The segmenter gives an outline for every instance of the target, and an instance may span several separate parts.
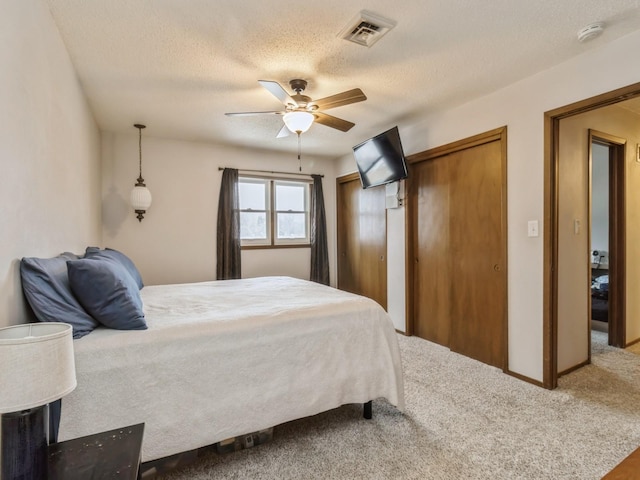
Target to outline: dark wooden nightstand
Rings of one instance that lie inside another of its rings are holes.
[[[135,480],[139,478],[139,469],[144,427],[144,423],[139,424],[48,445],[48,480],[89,480],[112,479]]]

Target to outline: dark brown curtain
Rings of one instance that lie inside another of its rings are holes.
[[[241,278],[241,250],[238,183],[238,169],[225,168],[223,172],[219,199],[217,225],[217,257],[216,278],[220,280]]]
[[[329,285],[329,268],[326,225],[326,219],[323,194],[322,180],[320,175],[312,175],[313,183],[311,194],[311,210],[310,214],[311,232],[311,269],[310,280],[322,284]]]

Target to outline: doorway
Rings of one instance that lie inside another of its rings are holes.
[[[625,251],[626,228],[625,213],[625,152],[626,140],[617,136],[589,129],[590,190],[590,206],[591,234],[589,251],[591,256],[590,275],[590,310],[591,328],[598,327],[608,333],[608,345],[618,347],[625,347],[626,306],[625,301],[626,256]]]
[[[543,229],[544,235],[544,274],[543,385],[547,388],[556,388],[559,374],[581,366],[590,360],[589,329],[584,326],[591,313],[587,309],[589,304],[592,251],[589,247],[589,241],[581,242],[576,252],[584,267],[578,265],[578,276],[577,287],[584,299],[572,304],[586,310],[577,316],[575,327],[581,331],[581,339],[575,339],[575,329],[569,335],[566,324],[566,298],[562,290],[569,282],[562,277],[563,263],[568,249],[561,253],[563,229],[577,230],[576,217],[566,215],[562,208],[562,197],[570,190],[562,185],[561,123],[588,114],[597,129],[595,137],[607,142],[613,139],[601,131],[612,131],[629,138],[635,138],[639,119],[638,114],[634,111],[640,97],[640,84],[634,84],[620,89],[550,111],[545,113],[545,220]],[[633,196],[624,197],[624,182],[629,181],[628,189],[635,185],[635,173],[625,178],[624,165],[635,165],[633,155],[637,152],[628,150],[625,154],[623,145],[609,150],[622,157],[620,161],[609,163],[618,167],[611,170],[620,182],[610,179],[610,205],[619,205],[619,212],[610,216],[617,226],[610,224],[609,257],[610,282],[617,282],[618,287],[611,289],[609,317],[616,316],[619,320],[610,322],[612,343],[624,347],[640,340],[640,317],[635,321],[636,315],[629,316],[625,313],[639,311],[640,303],[625,295],[626,289],[638,281],[639,276],[633,259],[637,258],[637,252],[633,248],[627,252],[624,245],[635,243],[628,238],[637,239],[639,231],[629,219],[639,204]],[[585,351],[582,364],[574,362],[563,364],[563,358],[572,347]],[[583,150],[591,147],[591,140],[587,140],[587,130],[583,130],[581,143]],[[584,212],[587,213],[590,195],[586,195]],[[611,143],[620,145],[620,138],[614,138]],[[636,129],[623,134],[618,133],[628,128]],[[612,269],[617,270],[614,279]],[[611,299],[611,295],[619,296]]]

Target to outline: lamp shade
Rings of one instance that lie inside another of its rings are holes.
[[[307,131],[313,123],[314,119],[314,115],[308,112],[302,111],[294,111],[284,114],[283,120],[285,124],[290,131],[294,133],[303,133]]]
[[[134,210],[140,210],[144,211],[148,210],[152,202],[152,197],[151,193],[147,187],[143,185],[136,185],[132,190],[130,196],[130,203]]]
[[[43,322],[39,323],[25,324],[0,329],[0,413],[17,412],[48,404],[63,397],[76,388],[76,378],[71,324],[55,322]]]

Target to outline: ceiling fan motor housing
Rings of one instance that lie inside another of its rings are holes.
[[[302,79],[294,79],[289,82],[292,89],[294,91],[299,94],[306,89],[308,82]]]
[[[312,101],[310,97],[306,96],[307,95],[295,94],[297,95],[292,95],[291,97],[297,104],[297,108],[294,107],[293,109],[306,109],[311,110],[313,106],[308,104]]]

